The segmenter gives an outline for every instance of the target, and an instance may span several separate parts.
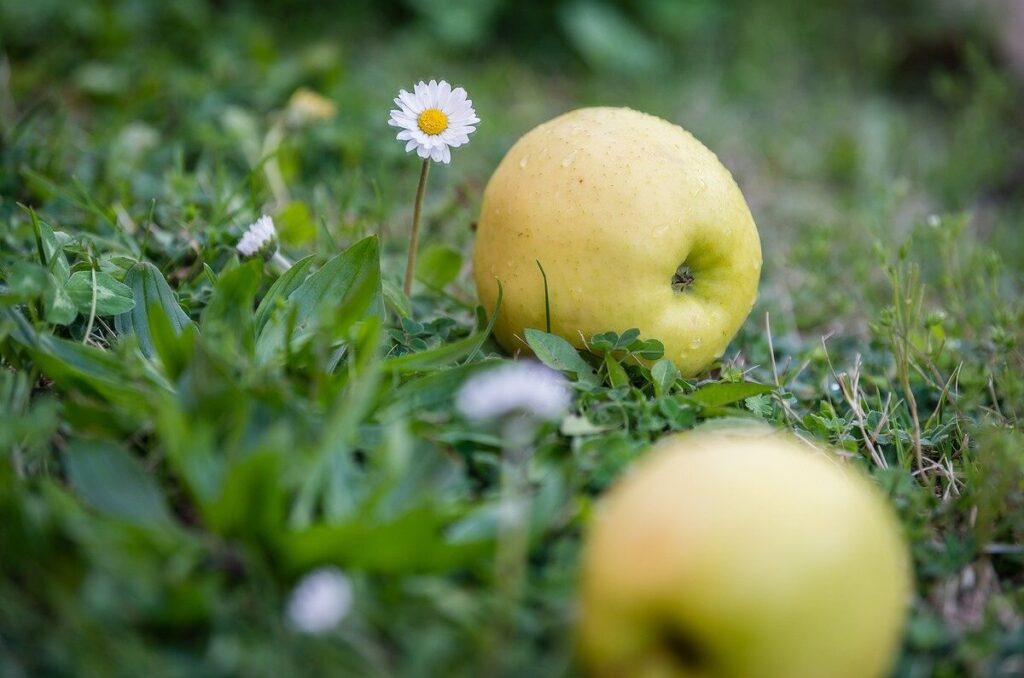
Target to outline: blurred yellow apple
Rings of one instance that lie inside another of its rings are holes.
[[[890,668],[901,635],[911,583],[909,556],[896,519],[884,498],[866,478],[831,453],[814,450],[794,437],[760,428],[695,432],[667,439],[611,490],[589,527],[583,552],[579,641],[582,660],[595,675],[643,677],[692,676],[779,678],[867,678],[882,675]]]
[[[710,150],[680,127],[659,118],[625,108],[586,108],[567,113],[528,132],[509,151],[486,186],[476,237],[474,265],[479,298],[486,307],[494,306],[500,279],[504,294],[494,333],[508,352],[529,351],[522,337],[525,328],[545,329],[545,292],[538,260],[547,274],[552,330],[580,348],[595,333],[639,328],[642,338],[661,340],[668,356],[686,376],[700,372],[722,354],[755,302],[762,260],[758,232],[746,203],[730,173]]]

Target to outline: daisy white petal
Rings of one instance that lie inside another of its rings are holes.
[[[452,87],[446,82],[442,82],[443,86],[440,91],[441,95],[439,102],[439,105],[446,110],[452,102]]]
[[[412,115],[418,115],[425,107],[421,100],[413,93],[407,92],[403,90],[401,97],[404,104],[408,107],[409,111]]]

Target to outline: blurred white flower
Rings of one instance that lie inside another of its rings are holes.
[[[451,158],[450,149],[467,143],[476,126],[480,122],[465,89],[461,87],[452,88],[448,82],[432,80],[428,83],[420,82],[414,86],[413,94],[402,89],[394,101],[399,108],[391,111],[389,125],[400,128],[397,139],[406,142],[406,152],[416,149],[418,157],[448,164]]]
[[[291,593],[286,609],[287,622],[294,628],[302,633],[319,634],[331,630],[348,614],[353,601],[353,588],[349,578],[336,568],[326,567],[315,570],[302,578]]]
[[[535,361],[517,361],[475,375],[465,382],[457,394],[456,405],[461,414],[468,419],[477,420],[495,419],[511,413],[525,413],[542,420],[555,420],[561,418],[570,407],[571,397],[569,383],[563,375]]]
[[[237,252],[244,257],[262,256],[265,260],[269,260],[277,250],[277,234],[272,218],[264,214],[255,222],[249,226],[236,245]]]

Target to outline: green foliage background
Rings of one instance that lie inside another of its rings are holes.
[[[914,552],[917,588],[897,675],[1010,675],[1024,671],[1024,475],[1022,317],[1024,182],[1024,84],[1008,65],[1006,3],[735,1],[653,0],[322,2],[0,0],[0,675],[515,674],[572,673],[571,634],[579,537],[601,492],[658,437],[721,417],[764,420],[836,446],[873,474],[899,511]],[[466,264],[482,187],[502,154],[521,133],[557,113],[587,104],[629,105],[680,123],[718,153],[743,188],[760,228],[766,259],[760,302],[721,363],[698,380],[682,380],[662,362],[651,371],[628,362],[632,336],[601,336],[592,356],[580,356],[541,332],[531,338],[574,381],[575,414],[539,432],[530,472],[532,503],[529,581],[511,639],[494,632],[498,432],[460,420],[450,398],[466,377],[505,358],[490,340]],[[433,76],[466,86],[483,121],[471,144],[431,175],[418,287],[410,301],[398,291],[418,166],[394,140],[385,118],[397,89]],[[337,564],[356,582],[356,607],[334,634],[300,636],[283,625],[282,603],[299,575],[319,564]],[[257,262],[240,263],[232,248],[245,226],[265,210],[274,213],[294,269],[281,279]],[[311,124],[282,123],[291,94],[309,87],[337,103],[335,118]],[[283,139],[268,155],[267,134]]]

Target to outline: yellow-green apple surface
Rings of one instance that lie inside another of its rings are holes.
[[[780,678],[871,678],[889,670],[901,635],[911,583],[908,553],[893,511],[869,480],[832,453],[816,450],[796,438],[759,427],[711,432],[695,432],[665,439],[604,498],[586,534],[581,573],[581,614],[578,633],[582,661],[595,675],[636,677],[693,676]]]
[[[566,113],[528,132],[507,153],[487,185],[477,229],[474,258],[475,277],[480,299],[488,307],[494,307],[500,280],[504,296],[495,326],[496,339],[511,353],[530,351],[523,340],[524,328],[546,328],[545,287],[538,261],[546,273],[552,331],[580,348],[596,333],[639,328],[642,338],[661,340],[667,354],[685,375],[697,374],[722,354],[755,302],[762,260],[758,231],[740,189],[715,154],[682,128],[656,117],[625,108],[586,108]]]

